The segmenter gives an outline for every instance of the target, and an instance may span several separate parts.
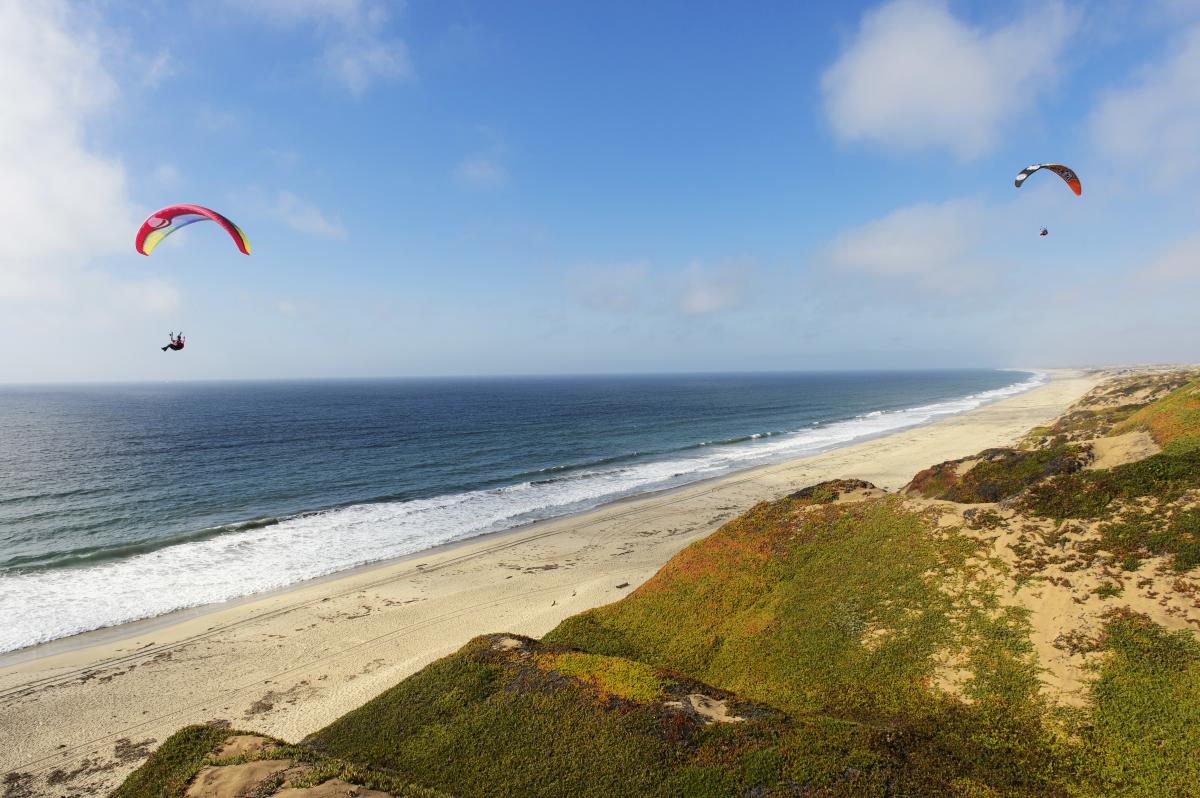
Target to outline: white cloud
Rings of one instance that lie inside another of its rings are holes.
[[[710,267],[699,263],[689,264],[682,276],[682,287],[677,298],[677,309],[687,315],[710,315],[735,309],[745,302],[752,273],[747,264],[728,263]]]
[[[299,232],[314,236],[339,240],[346,238],[346,231],[339,218],[331,218],[316,207],[306,202],[290,192],[281,191],[273,209],[274,215],[283,222]]]
[[[247,2],[229,3],[239,10],[256,14],[269,23],[282,27],[313,26],[324,45],[319,61],[331,78],[356,96],[361,96],[377,81],[409,80],[415,77],[406,45],[402,39],[388,36],[386,32],[391,10],[404,7],[398,3],[387,3],[376,0],[251,0]]]
[[[0,8],[0,129],[0,214],[7,230],[19,230],[22,234],[0,236],[0,259],[8,261],[53,254],[79,253],[95,240],[113,246],[111,223],[128,209],[123,168],[117,161],[89,152],[83,144],[83,122],[116,99],[117,87],[100,63],[100,46],[93,38],[72,35],[67,29],[67,10],[58,4],[32,5],[5,2]]]
[[[1138,80],[1129,86],[1111,91],[1103,97],[1091,118],[1092,132],[1100,149],[1113,158],[1125,162],[1136,162],[1139,174],[1148,174],[1160,186],[1176,185],[1194,177],[1200,172],[1200,69],[1200,25],[1184,33],[1166,58],[1142,69]]]
[[[457,164],[453,172],[454,177],[460,184],[474,188],[493,188],[501,186],[507,182],[508,177],[507,170],[494,159],[484,156],[477,155],[465,158]]]
[[[921,204],[898,209],[880,218],[843,233],[836,238],[825,253],[825,260],[834,271],[856,273],[895,282],[915,282],[924,287],[946,292],[961,290],[979,283],[985,276],[986,266],[975,253],[987,230],[988,212],[979,202],[959,199],[937,204]]]
[[[164,312],[178,303],[178,293],[171,285],[157,279],[124,281],[94,269],[92,262],[98,256],[132,252],[132,232],[139,220],[126,193],[125,169],[119,160],[99,153],[87,146],[86,125],[114,105],[119,90],[102,60],[103,43],[90,14],[58,2],[0,3],[0,140],[0,215],[11,234],[0,236],[0,301],[17,300],[0,311],[0,324],[22,314],[76,316],[81,307],[102,307],[108,313],[132,310],[154,314]]]
[[[865,14],[855,36],[820,81],[830,122],[838,139],[871,143],[898,150],[947,149],[963,160],[980,156],[994,147],[1004,127],[1026,109],[1034,108],[1059,71],[1058,60],[1075,22],[1060,3],[1032,6],[1027,14],[1007,25],[989,30],[975,27],[954,16],[943,2],[932,0],[892,0]]]
[[[1171,245],[1163,251],[1141,271],[1141,275],[1157,280],[1167,282],[1200,278],[1200,234],[1186,238]]]

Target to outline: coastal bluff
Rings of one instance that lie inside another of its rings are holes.
[[[648,580],[616,601],[568,616],[540,638],[498,630],[471,640],[311,734],[290,742],[226,723],[189,725],[165,740],[112,796],[549,796],[1200,796],[1200,372],[1165,368],[1111,374],[1061,415],[1008,445],[929,465],[889,491],[853,474],[761,502],[679,551]],[[7,796],[25,794],[20,773],[6,777]]]

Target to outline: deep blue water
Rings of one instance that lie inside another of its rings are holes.
[[[1020,371],[913,372],[347,381],[0,388],[0,619],[0,652],[93,628],[268,589],[526,522],[584,509],[613,499],[809,453],[968,409],[1031,385],[1031,375]]]

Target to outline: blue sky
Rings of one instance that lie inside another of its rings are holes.
[[[1200,241],[1194,184],[1200,165],[1200,2],[984,3],[899,0],[884,3],[382,2],[377,0],[31,3],[0,0],[0,173],[0,208],[7,220],[0,250],[0,382],[28,381],[1063,365],[1200,359]],[[213,225],[196,225],[168,239],[149,259],[133,253],[132,236],[147,213],[173,202],[198,202],[225,212],[247,232],[255,254],[243,258]],[[1082,200],[1044,172],[1016,192],[1011,178],[1028,162],[1056,160],[1074,165],[1084,181]],[[158,352],[169,328],[189,334],[184,353]]]

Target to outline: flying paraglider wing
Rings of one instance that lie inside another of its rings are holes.
[[[1025,180],[1035,172],[1044,169],[1052,171],[1062,178],[1077,196],[1081,196],[1081,183],[1076,173],[1070,168],[1061,164],[1032,164],[1020,172],[1017,176],[1014,183],[1015,187],[1020,188]]]
[[[163,239],[180,228],[199,221],[212,221],[224,229],[230,236],[239,250],[244,254],[250,255],[250,248],[246,236],[231,220],[212,210],[198,205],[172,205],[157,211],[147,218],[139,230],[135,240],[135,248],[140,254],[148,256]]]

